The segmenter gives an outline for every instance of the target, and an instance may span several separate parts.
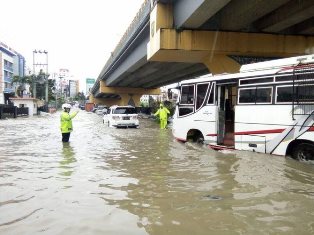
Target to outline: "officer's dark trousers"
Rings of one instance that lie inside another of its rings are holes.
[[[62,142],[69,142],[70,135],[70,131],[69,133],[62,133]]]

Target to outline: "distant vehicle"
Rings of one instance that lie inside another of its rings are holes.
[[[135,107],[131,106],[120,106],[114,105],[116,106],[111,106],[104,115],[103,118],[103,122],[104,124],[108,124],[109,127],[132,127],[136,128],[139,127],[139,123],[137,111],[136,111]]]
[[[79,107],[81,110],[85,110],[85,105],[84,104],[80,104]]]
[[[94,110],[92,111],[99,115],[101,115],[107,112],[107,106],[101,105],[100,105]]]

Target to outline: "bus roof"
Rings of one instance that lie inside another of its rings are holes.
[[[314,54],[310,54],[312,55],[307,55],[294,57],[286,58],[261,62],[256,63],[248,64],[241,66],[240,72],[245,72],[261,70],[277,69],[281,69],[284,67],[288,67],[295,66],[299,64],[313,63],[314,61]]]
[[[300,56],[281,59],[268,61],[249,64],[241,66],[240,72],[231,74],[226,73],[224,74],[218,74],[216,75],[208,74],[191,79],[182,81],[180,84],[198,83],[201,82],[228,80],[246,77],[252,77],[270,75],[278,73],[281,71],[287,72],[293,69],[293,66],[300,64],[314,63],[314,54],[309,55]]]

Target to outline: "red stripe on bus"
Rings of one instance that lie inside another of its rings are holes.
[[[217,134],[207,134],[207,136],[217,136]]]
[[[286,129],[273,129],[269,130],[265,130],[251,131],[235,132],[234,135],[243,135],[260,134],[268,134],[281,133]],[[314,131],[314,126],[313,126],[309,128],[308,131]],[[217,136],[217,134],[207,134],[207,136]]]
[[[235,131],[234,135],[243,135],[258,134],[265,134],[280,133],[284,131],[286,129],[274,129],[270,130],[264,130],[252,131],[236,132]],[[207,136],[217,136],[217,134],[207,134]]]
[[[286,129],[273,129],[269,130],[264,130],[252,131],[236,132],[233,134],[238,135],[243,135],[258,134],[270,134],[277,133],[281,133]]]

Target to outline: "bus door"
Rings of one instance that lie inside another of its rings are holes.
[[[218,93],[218,122],[217,131],[218,129],[217,138],[217,144],[228,146],[234,146],[234,107],[236,104],[237,88],[236,84],[226,84],[218,85],[217,83]]]

